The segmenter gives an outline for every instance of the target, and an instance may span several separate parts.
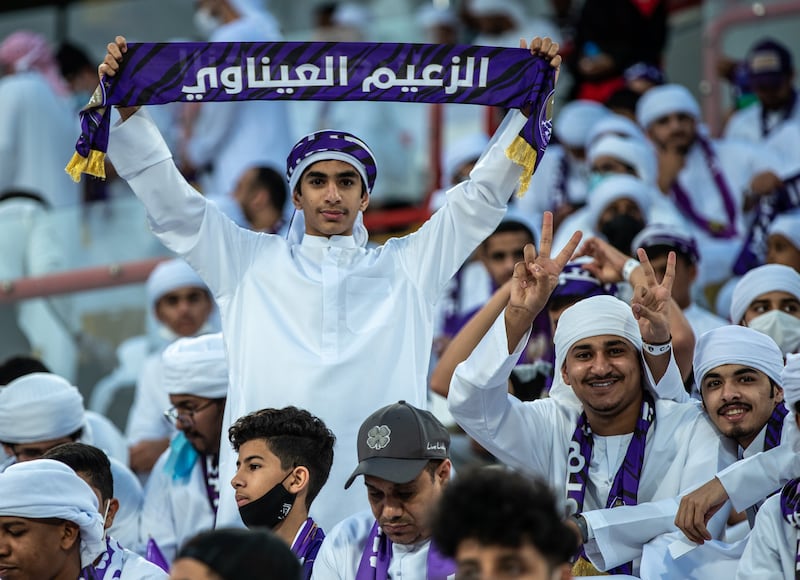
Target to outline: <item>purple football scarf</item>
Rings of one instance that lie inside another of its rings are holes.
[[[531,107],[530,119],[505,154],[524,167],[519,190],[524,192],[550,138],[555,69],[543,58],[532,56],[528,50],[479,46],[381,43],[337,43],[305,42],[231,43],[130,43],[116,77],[103,79],[81,114],[82,133],[76,146],[76,153],[65,170],[77,181],[82,173],[104,177],[103,162],[109,135],[109,105],[128,106],[166,103],[180,101],[307,100],[330,101],[376,101],[479,104],[515,108]]]
[[[765,260],[766,246],[769,228],[773,220],[780,214],[800,207],[800,173],[786,179],[781,187],[771,194],[760,197],[759,203],[756,207],[754,219],[750,227],[743,247],[734,265],[733,270],[735,274],[742,275],[751,269],[763,264]]]
[[[302,580],[309,580],[313,570],[313,566],[321,545],[325,537],[323,530],[316,524],[312,518],[308,518],[301,529],[296,542],[291,547],[292,552],[297,556],[301,563],[302,567]]]
[[[213,455],[206,455],[205,460],[201,463],[203,470],[204,480],[206,484],[207,497],[212,510],[216,516],[219,500],[219,470],[218,457]]]
[[[792,479],[781,489],[780,504],[781,512],[785,521],[800,531],[800,479]],[[797,541],[795,561],[795,577],[800,579],[800,536]]]
[[[106,549],[96,560],[96,562],[82,569],[79,576],[78,580],[111,580],[120,579],[123,571],[124,555],[124,550],[116,540],[112,538],[106,538]]]
[[[677,180],[673,184],[671,191],[678,209],[690,220],[713,237],[727,239],[736,236],[736,220],[737,208],[731,190],[720,169],[718,159],[712,148],[711,143],[705,137],[698,135],[697,141],[702,150],[706,164],[711,172],[716,187],[724,205],[726,222],[710,220],[699,214],[692,202],[689,194]]]
[[[783,424],[788,411],[783,402],[776,405],[767,423],[763,451],[767,451],[776,447],[781,443]]]
[[[392,555],[392,541],[383,533],[376,520],[371,530],[366,542],[355,578],[357,580],[386,580],[388,576],[388,571]],[[455,562],[446,558],[437,551],[432,541],[429,546],[427,560],[427,580],[446,580],[448,576],[455,574],[456,568]]]
[[[643,394],[641,410],[622,464],[616,474],[606,502],[606,509],[624,505],[637,505],[639,483],[644,460],[647,433],[655,418],[655,408],[652,396],[646,390]],[[584,411],[580,417],[570,445],[571,452],[568,463],[568,473],[567,494],[570,513],[580,513],[583,507],[593,446],[592,432]],[[632,574],[632,563],[628,562],[609,571],[610,574]],[[579,455],[572,455],[575,449],[579,450]],[[580,556],[585,557],[582,548]]]

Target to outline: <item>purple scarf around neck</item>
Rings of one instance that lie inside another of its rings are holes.
[[[376,520],[368,535],[356,575],[356,580],[386,580],[388,576],[388,571],[392,555],[392,541],[383,533]],[[426,580],[445,580],[456,572],[456,567],[453,561],[444,557],[431,542],[428,548]]]
[[[655,419],[655,404],[650,393],[644,390],[641,408],[632,437],[622,464],[616,474],[606,502],[606,509],[624,505],[636,505],[638,501],[638,489],[644,461],[647,434]],[[572,513],[580,513],[583,508],[589,476],[589,468],[593,447],[592,431],[584,411],[579,418],[570,447],[579,450],[579,455],[570,454],[568,469],[567,498]],[[628,562],[608,572],[612,574],[632,574],[632,563]],[[572,469],[573,464],[578,469]]]
[[[766,430],[763,451],[767,451],[776,447],[781,443],[783,424],[788,411],[784,403],[782,402],[776,405],[766,425]]]
[[[189,43],[130,43],[116,77],[103,79],[81,114],[81,135],[66,171],[77,181],[83,172],[104,178],[103,162],[109,135],[110,105],[127,106],[187,101],[198,102],[260,100],[374,101],[481,104],[509,108],[531,107],[530,118],[507,151],[509,158],[524,167],[519,190],[524,192],[550,138],[555,69],[543,58],[532,56],[528,50],[479,46],[381,43],[269,42]]]
[[[722,199],[725,211],[725,222],[708,219],[699,213],[692,202],[691,195],[680,183],[677,178],[672,186],[671,192],[678,209],[693,223],[715,238],[728,239],[737,236],[736,219],[738,211],[735,200],[728,183],[723,175],[719,164],[719,160],[713,149],[711,142],[705,136],[697,135],[697,142],[702,151],[706,165],[711,173],[718,193]],[[705,192],[695,192],[695,195],[705,195]]]
[[[796,478],[788,482],[781,491],[780,502],[780,507],[782,515],[785,521],[794,527],[798,532],[798,538],[795,553],[795,577],[800,579],[800,478]]]
[[[325,537],[323,530],[309,516],[299,532],[296,542],[292,545],[291,550],[301,562],[303,580],[310,580],[313,569],[313,566],[321,545]]]

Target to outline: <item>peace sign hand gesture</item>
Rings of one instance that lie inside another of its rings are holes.
[[[581,239],[581,232],[575,232],[566,245],[554,259],[550,257],[553,235],[553,213],[545,212],[543,216],[539,254],[531,243],[524,247],[524,261],[515,265],[507,313],[520,318],[529,319],[528,326],[546,304],[552,292],[558,284],[559,275],[573,254]]]
[[[654,270],[644,249],[640,248],[636,252],[642,267],[636,269],[631,276],[631,282],[634,287],[634,291],[631,305],[634,316],[637,320],[643,342],[651,344],[663,344],[669,342],[671,338],[670,325],[671,293],[675,276],[676,260],[676,252],[669,252],[665,274],[660,284],[657,281]]]

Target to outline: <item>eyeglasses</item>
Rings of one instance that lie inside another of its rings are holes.
[[[183,406],[179,407],[175,406],[171,407],[164,412],[165,419],[171,422],[179,421],[189,423],[193,422],[195,414],[218,402],[218,399],[212,399],[206,403],[196,407],[187,408]]]

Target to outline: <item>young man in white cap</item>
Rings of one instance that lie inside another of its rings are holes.
[[[158,324],[158,343],[167,344],[181,337],[193,336],[212,331],[209,320],[215,308],[214,302],[207,287],[195,271],[182,259],[173,259],[158,264],[148,278],[146,285],[148,309]],[[158,457],[167,447],[175,430],[163,420],[163,412],[168,406],[168,398],[162,386],[163,372],[161,357],[163,346],[160,346],[146,359],[137,381],[133,402],[128,415],[126,434],[129,442],[130,464],[133,470],[142,474],[148,474]]]
[[[440,554],[431,543],[431,515],[450,479],[452,466],[449,457],[450,437],[445,427],[429,412],[400,401],[376,411],[361,424],[357,438],[358,464],[345,485],[349,488],[358,475],[363,475],[371,511],[357,514],[342,521],[329,532],[318,554],[312,578],[323,580],[382,580],[399,577],[440,579],[453,578],[455,571],[454,563]]]
[[[637,103],[637,120],[657,150],[659,167],[658,186],[662,192],[670,196],[685,219],[701,250],[706,259],[700,273],[700,286],[725,280],[731,273],[731,268],[746,233],[747,224],[745,206],[747,190],[759,196],[768,194],[781,184],[772,159],[753,145],[741,141],[710,140],[700,128],[700,109],[696,100],[685,87],[675,84],[666,84],[647,91]]]
[[[172,405],[164,414],[179,431],[154,466],[145,488],[145,497],[140,524],[140,538],[143,544],[150,538],[156,543],[167,562],[171,562],[181,544],[199,531],[214,527],[220,494],[219,454],[223,425],[223,414],[228,388],[228,368],[221,334],[216,333],[197,337],[179,339],[167,348],[162,355],[164,371],[163,386]]]
[[[260,408],[292,405],[306,409],[322,419],[338,438],[331,483],[320,492],[315,518],[326,528],[363,505],[363,495],[342,491],[349,464],[354,460],[356,427],[368,411],[401,398],[423,408],[427,399],[426,379],[434,324],[434,304],[448,280],[501,219],[522,172],[504,153],[528,119],[522,112],[513,112],[467,180],[451,190],[446,205],[413,235],[395,239],[376,249],[366,249],[368,235],[362,219],[377,175],[372,151],[358,138],[342,131],[321,131],[304,137],[292,150],[286,163],[292,199],[297,210],[287,239],[240,230],[186,183],[174,166],[159,134],[145,113],[134,108],[119,109],[124,121],[111,131],[109,157],[146,206],[153,231],[168,246],[187,258],[209,285],[220,307],[229,352],[232,382],[225,423]],[[118,36],[98,70],[113,77],[128,45]],[[531,40],[532,55],[540,55],[556,67],[560,64],[557,46],[547,38]],[[220,525],[239,522],[232,489],[224,489],[219,515]],[[224,478],[233,477],[235,459],[230,449],[222,448],[221,467]],[[398,332],[397,320],[405,320],[405,332]]]
[[[103,518],[98,510],[98,500],[93,489],[69,467],[53,459],[38,459],[12,466],[0,475],[0,578],[54,578],[66,580],[79,580],[93,578],[118,578],[122,580],[153,580],[167,578],[164,571],[105,538]]]
[[[58,375],[44,372],[34,372],[19,377],[0,390],[0,438],[10,457],[0,467],[0,472],[16,463],[21,463],[39,458],[46,452],[63,443],[78,442],[89,444],[102,449],[109,457],[113,473],[119,484],[120,509],[114,523],[113,534],[126,546],[135,550],[138,546],[138,522],[142,499],[142,489],[136,477],[121,459],[125,459],[125,447],[123,438],[108,420],[84,410],[82,397],[77,388]]]
[[[771,264],[780,264],[791,267],[796,271],[800,272],[800,211],[795,210],[778,215],[768,227],[766,263]]]
[[[659,505],[638,505],[676,497],[683,489],[706,481],[736,458],[724,445],[707,417],[695,406],[652,397],[651,390],[663,391],[661,383],[670,383],[670,389],[683,391],[681,376],[672,358],[669,321],[671,269],[662,286],[637,286],[633,292],[640,298],[631,306],[611,296],[596,296],[580,301],[562,312],[555,335],[556,373],[564,389],[571,390],[579,405],[560,397],[522,403],[507,394],[507,379],[534,318],[545,305],[578,241],[577,234],[555,259],[550,257],[552,230],[548,223],[543,225],[540,255],[532,246],[526,247],[525,260],[516,265],[509,305],[470,356],[456,369],[448,398],[451,412],[462,427],[498,458],[516,468],[545,477],[563,499],[582,540],[582,553],[576,564],[576,573],[596,573],[596,569],[635,575],[642,548],[652,537],[653,522],[671,521],[673,512],[661,512]],[[715,523],[720,534],[727,514],[722,514]],[[652,269],[645,268],[648,279],[655,279]]]
[[[730,318],[733,323],[753,328],[770,336],[778,345],[784,354],[795,353],[800,349],[800,273],[787,266],[775,264],[769,264],[752,269],[740,279],[733,291],[730,309]]]
[[[736,579],[743,580],[754,578],[794,578],[800,571],[800,544],[798,544],[798,535],[800,528],[800,480],[792,479],[784,485],[781,491],[766,500],[759,511],[746,548],[740,559]],[[788,420],[800,426],[800,355],[789,355],[781,378],[785,391],[786,401],[793,414]],[[798,432],[794,431],[794,440],[789,443],[796,451],[798,443]]]

